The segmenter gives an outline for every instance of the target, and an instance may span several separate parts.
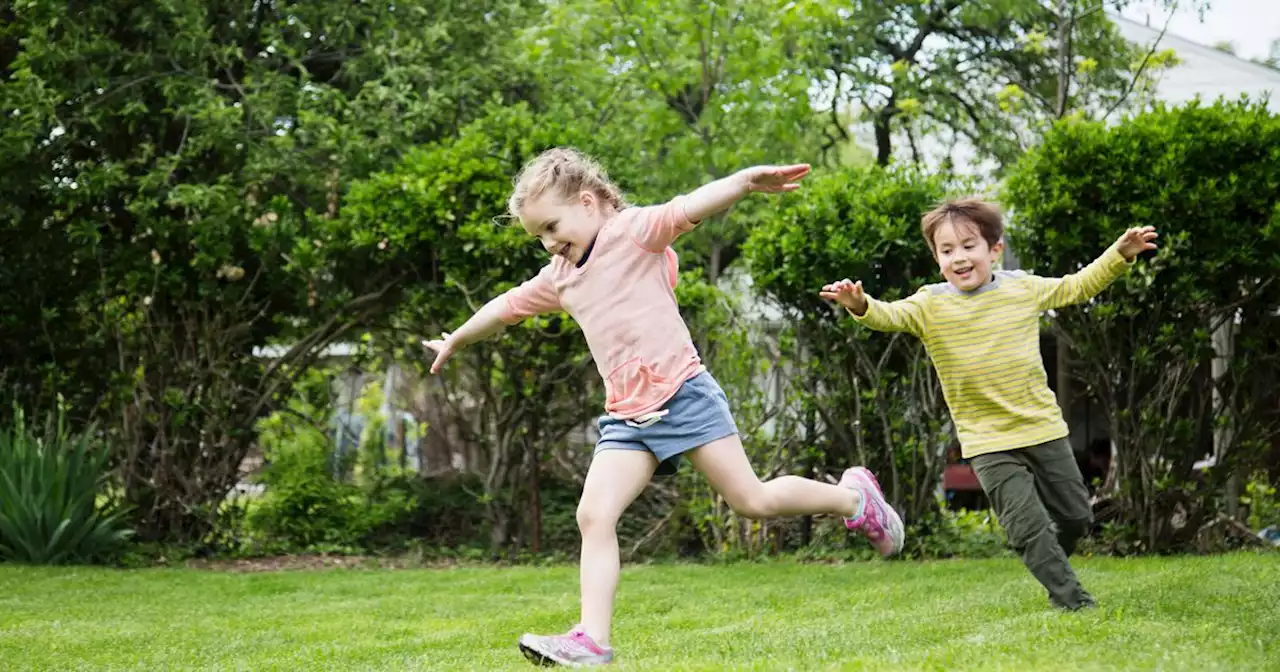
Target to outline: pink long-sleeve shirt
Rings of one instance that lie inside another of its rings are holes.
[[[693,229],[697,223],[687,220],[681,195],[664,204],[624,209],[603,224],[586,262],[580,267],[562,257],[555,257],[535,277],[506,292],[502,320],[510,325],[537,314],[564,310],[580,324],[606,389],[605,412],[618,419],[632,419],[660,409],[678,391],[683,382],[705,370],[676,303],[677,258],[670,244],[680,235]]]

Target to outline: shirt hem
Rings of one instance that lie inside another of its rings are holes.
[[[661,409],[675,396],[687,381],[707,371],[706,365],[700,363],[689,371],[675,384],[657,400],[637,409],[627,410],[621,410],[616,406],[611,407],[606,403],[605,410],[607,415],[617,420],[630,420]]]
[[[1062,428],[1056,427],[1041,434],[1023,435],[1023,438],[1006,442],[984,443],[976,448],[966,448],[962,442],[961,446],[962,458],[967,459],[990,453],[1003,452],[1028,448],[1048,442],[1066,438],[1070,435],[1069,428]]]

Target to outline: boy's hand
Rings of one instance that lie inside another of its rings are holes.
[[[787,192],[797,190],[799,186],[796,182],[810,172],[810,164],[795,164],[784,166],[759,166],[743,170],[747,190],[751,192]]]
[[[1140,252],[1157,249],[1156,243],[1152,242],[1158,235],[1153,226],[1129,228],[1118,240],[1118,250],[1127,261],[1132,261]]]
[[[451,338],[450,333],[443,333],[440,339],[432,340],[422,340],[422,344],[436,353],[436,357],[430,369],[430,373],[435,374],[441,367],[452,355],[456,351],[456,347]]]
[[[860,281],[855,283],[846,278],[837,282],[825,285],[820,293],[821,298],[835,301],[858,316],[862,316],[866,312],[868,303]]]

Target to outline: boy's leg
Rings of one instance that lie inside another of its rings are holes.
[[[1036,579],[1047,589],[1051,602],[1056,606],[1074,609],[1091,603],[1091,599],[1081,586],[1056,538],[1055,527],[1036,490],[1035,477],[1021,449],[976,456],[970,460],[982,486],[990,499],[999,521],[1008,535],[1011,544],[1020,554],[1024,563]]]
[[[783,476],[763,482],[759,479],[746,456],[738,434],[734,434],[711,442],[686,453],[694,467],[706,477],[712,488],[724,498],[736,512],[748,518],[757,519],[778,516],[822,514],[838,514],[862,527],[885,556],[901,550],[903,540],[903,528],[900,517],[886,502],[872,478],[859,472],[847,475],[838,486],[792,475]]]
[[[1072,555],[1080,538],[1084,536],[1094,521],[1087,488],[1068,440],[1064,438],[1025,449],[1028,460],[1035,476],[1037,489],[1050,516],[1057,525],[1059,543],[1067,557]]]
[[[601,449],[594,456],[588,471],[577,513],[577,518],[582,538],[580,569],[581,597],[581,624],[565,634],[545,636],[527,634],[520,638],[521,650],[538,662],[554,662],[564,664],[598,664],[612,661],[612,651],[609,645],[613,604],[620,573],[620,558],[616,529],[619,518],[649,482],[657,466],[656,456],[639,445],[638,449]]]

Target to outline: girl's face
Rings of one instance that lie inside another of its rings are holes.
[[[598,233],[605,220],[603,202],[594,194],[588,191],[580,192],[575,199],[560,199],[549,190],[536,198],[526,202],[520,211],[521,224],[529,234],[539,239],[547,251],[553,255],[562,256],[572,263],[577,264]]]

